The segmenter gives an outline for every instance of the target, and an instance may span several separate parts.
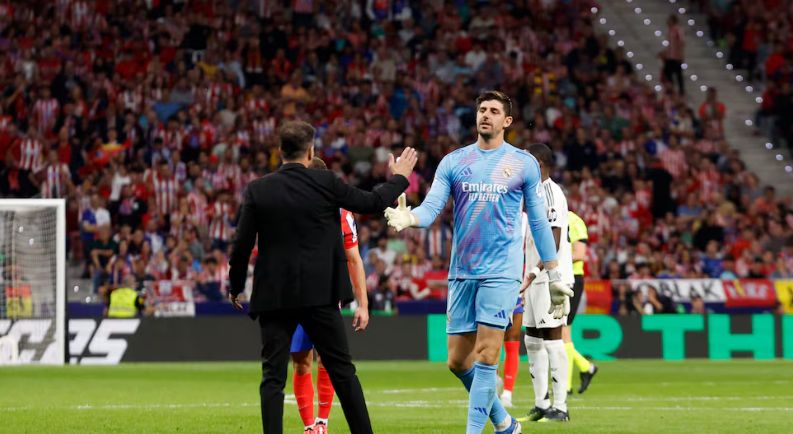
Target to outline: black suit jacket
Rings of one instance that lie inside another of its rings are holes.
[[[254,317],[259,313],[282,309],[325,305],[352,300],[352,292],[343,245],[339,207],[356,213],[371,214],[381,212],[392,203],[408,186],[407,178],[397,175],[370,192],[351,187],[335,176],[332,171],[309,169],[299,163],[287,163],[275,172],[249,183],[245,191],[230,261],[230,275],[231,293],[237,295],[243,291],[247,274],[247,267],[254,243],[258,234],[258,255],[254,271],[253,290],[250,302],[250,314]]]

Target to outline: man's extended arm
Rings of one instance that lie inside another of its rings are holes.
[[[389,166],[391,171],[394,175],[385,183],[377,187],[371,192],[364,191],[348,185],[340,179],[334,177],[333,186],[333,194],[339,206],[353,212],[365,214],[374,214],[382,211],[396,200],[398,196],[408,188],[409,184],[407,177],[411,174],[417,160],[416,151],[412,148],[406,148],[398,160],[394,161],[393,155],[390,156]]]
[[[448,166],[448,157],[445,157],[439,165],[436,171],[434,180],[427,195],[421,205],[412,211],[406,205],[404,196],[400,196],[398,207],[386,209],[385,215],[389,225],[393,227],[398,231],[408,227],[426,227],[430,226],[444,208],[448,200],[450,194],[451,188],[450,176]]]

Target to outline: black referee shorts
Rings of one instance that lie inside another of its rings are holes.
[[[570,305],[570,312],[567,316],[567,325],[571,326],[579,306],[584,290],[584,280],[582,275],[575,275],[573,288],[574,294],[571,300]]]

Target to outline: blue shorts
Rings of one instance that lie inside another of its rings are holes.
[[[447,334],[455,334],[475,332],[479,324],[505,330],[510,326],[516,299],[519,293],[520,281],[506,278],[488,278],[486,279],[457,279],[449,281],[449,287],[447,305]]]
[[[312,341],[301,325],[298,324],[291,341],[290,353],[304,352],[313,349],[314,345]]]
[[[523,314],[524,312],[524,302],[523,297],[519,296],[516,303],[515,307],[513,311],[513,315],[516,314]]]

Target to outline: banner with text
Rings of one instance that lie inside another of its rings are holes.
[[[650,288],[654,288],[658,293],[669,297],[674,301],[680,303],[682,302],[687,303],[691,301],[692,297],[696,295],[702,298],[705,303],[724,303],[726,299],[722,281],[715,279],[649,279],[647,280],[630,280],[629,282],[633,291],[640,291],[645,295]]]
[[[147,305],[154,306],[154,317],[191,317],[195,316],[195,305],[193,297],[193,283],[188,281],[180,281],[161,280],[157,281],[146,282]]]
[[[582,354],[597,360],[636,358],[679,360],[690,358],[707,358],[717,360],[737,358],[771,359],[778,358],[793,359],[793,315],[778,316],[770,314],[742,315],[711,314],[707,315],[687,314],[672,314],[617,317],[608,315],[587,315],[576,315],[575,325],[571,330],[576,349]],[[446,315],[431,315],[428,319],[428,354],[430,361],[444,362],[447,356],[445,327]]]
[[[764,279],[738,279],[734,280],[724,280],[722,281],[726,298],[726,308],[745,307],[765,307],[772,308],[776,303],[776,290],[772,281]]]

